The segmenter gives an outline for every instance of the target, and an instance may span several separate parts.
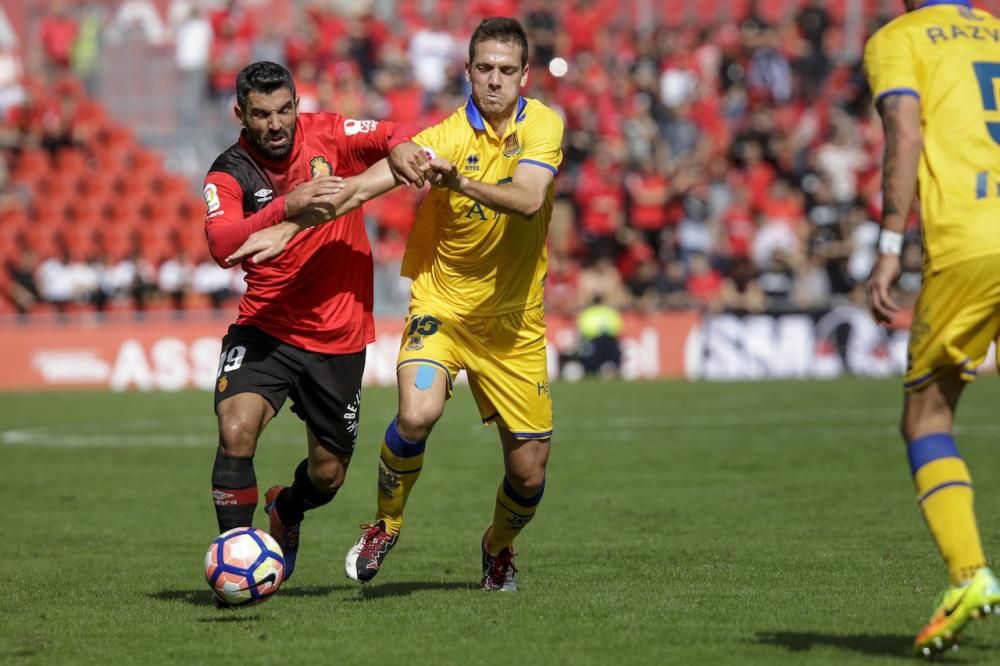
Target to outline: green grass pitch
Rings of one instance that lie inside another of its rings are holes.
[[[216,531],[209,490],[215,433],[210,394],[9,393],[0,397],[0,500],[3,510],[3,583],[0,587],[0,663],[7,664],[614,664],[907,664],[910,643],[945,583],[945,572],[919,514],[896,426],[901,399],[898,381],[841,380],[832,382],[555,384],[556,428],[545,499],[536,518],[518,541],[521,592],[507,595],[478,592],[479,544],[502,472],[496,431],[480,425],[468,390],[460,387],[429,443],[424,472],[411,498],[402,538],[376,580],[363,588],[343,576],[343,557],[374,509],[377,445],[396,404],[391,389],[365,390],[361,439],[346,485],[334,503],[306,518],[296,577],[267,604],[237,611],[215,610],[202,575],[203,554]],[[1000,467],[997,456],[999,383],[988,377],[967,391],[959,415],[958,442],[977,482],[977,507],[987,552],[1000,553]],[[286,483],[305,449],[302,425],[286,408],[263,436],[255,463],[262,492],[272,483]],[[972,625],[952,663],[996,663],[1000,650],[1000,618]]]

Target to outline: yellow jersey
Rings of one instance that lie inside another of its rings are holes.
[[[412,278],[411,297],[417,303],[441,306],[458,315],[492,316],[541,307],[547,265],[546,238],[553,205],[554,187],[551,183],[544,204],[532,218],[495,211],[459,193],[444,188],[432,188],[419,207],[402,264],[402,275]],[[500,186],[511,181],[517,164],[527,162],[557,173],[562,160],[563,121],[555,112],[537,100],[521,98],[503,136],[498,137],[470,98],[466,105],[438,124],[421,131],[412,141],[458,166],[461,176]]]
[[[969,0],[934,0],[891,21],[870,38],[863,53],[865,70],[875,101],[889,94],[908,94],[919,99],[923,140],[923,148],[918,175],[925,268],[933,272],[959,261],[1000,252],[1000,112],[997,92],[1000,81],[1000,22],[989,13],[972,8]]]

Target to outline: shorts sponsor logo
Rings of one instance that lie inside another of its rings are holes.
[[[359,415],[361,396],[360,390],[358,390],[353,401],[349,403],[343,416],[348,433],[356,440],[358,434],[359,424]]]
[[[309,161],[311,177],[314,179],[321,176],[333,176],[333,171],[332,166],[328,160],[323,156],[315,156]]]
[[[218,195],[217,187],[214,183],[209,183],[204,188],[203,192],[208,212],[213,213],[221,209],[221,202]]]

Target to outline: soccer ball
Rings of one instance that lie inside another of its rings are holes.
[[[279,588],[284,576],[284,556],[277,542],[266,532],[250,527],[241,527],[224,532],[212,542],[205,556],[205,576],[217,599],[223,604],[230,606],[245,606],[263,602],[275,593]]]

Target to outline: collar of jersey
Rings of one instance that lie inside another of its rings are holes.
[[[959,5],[971,8],[972,6],[971,0],[929,0],[920,6],[919,9],[937,5]]]
[[[471,95],[470,95],[467,101],[466,108],[466,113],[468,121],[473,128],[478,131],[486,131],[486,124],[480,111],[475,104]],[[525,111],[527,100],[519,95],[517,110],[515,117],[515,122],[519,123],[523,121],[526,116]]]

